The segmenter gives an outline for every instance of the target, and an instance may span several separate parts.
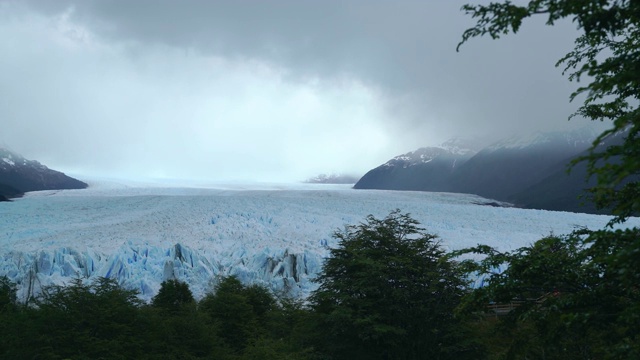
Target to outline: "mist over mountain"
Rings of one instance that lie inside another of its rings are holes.
[[[354,184],[358,181],[359,177],[351,175],[345,174],[337,174],[333,173],[331,174],[320,174],[316,176],[309,178],[304,181],[305,183],[326,184]]]
[[[515,136],[481,147],[474,146],[473,142],[460,139],[455,140],[457,147],[453,148],[446,143],[436,147],[426,147],[394,158],[365,174],[355,185],[355,189],[383,189],[451,192],[476,194],[484,197],[512,203],[519,207],[578,212],[598,212],[593,205],[580,206],[586,199],[578,199],[585,189],[593,185],[593,180],[586,182],[586,165],[577,165],[571,173],[567,174],[567,166],[572,159],[584,153],[590,146],[598,134],[590,128],[564,132],[541,132],[526,136]]]
[[[589,194],[584,190],[597,185],[596,177],[587,177],[587,162],[579,162],[572,167],[568,174],[566,165],[574,158],[588,155],[587,149],[577,155],[563,160],[552,167],[552,173],[537,183],[518,193],[512,195],[512,201],[523,207],[541,209],[591,213],[598,214],[608,214],[607,210],[596,209],[595,205],[589,199]],[[624,138],[624,133],[617,133],[604,139],[598,146],[603,149],[609,146],[621,144]],[[609,160],[616,161],[614,158]]]
[[[0,201],[19,196],[28,191],[50,190],[73,189],[79,189],[86,188],[88,184],[68,176],[61,172],[50,169],[37,161],[26,159],[20,155],[4,148],[0,148]]]

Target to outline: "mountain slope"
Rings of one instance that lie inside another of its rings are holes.
[[[558,164],[557,170],[537,183],[510,197],[510,201],[520,207],[532,209],[542,209],[558,211],[583,212],[588,213],[605,214],[607,211],[597,210],[592,202],[588,200],[586,189],[593,187],[597,183],[594,178],[587,179],[586,163],[582,163],[578,164],[572,168],[571,172],[567,173],[567,162]]]
[[[479,147],[476,142],[453,139],[436,147],[426,147],[395,157],[384,164],[368,172],[355,184],[354,188],[359,189],[417,190],[452,192],[449,179],[456,169],[462,165],[474,155]]]
[[[556,173],[559,165],[563,168],[569,160],[588,148],[595,136],[594,132],[584,130],[569,132],[561,132],[539,133],[524,137],[514,137],[494,144],[482,150],[460,168],[450,179],[452,188],[457,192],[471,193],[504,201],[513,201],[512,196],[536,184],[552,174]]]
[[[0,196],[7,198],[15,197],[29,191],[69,189],[79,189],[86,188],[88,184],[70,177],[61,172],[50,169],[36,161],[28,160],[17,154],[6,149],[0,148]]]
[[[607,214],[609,211],[596,209],[594,204],[590,201],[586,189],[593,187],[598,183],[595,177],[587,178],[587,162],[581,162],[573,166],[568,174],[568,164],[574,158],[587,155],[589,150],[585,150],[576,156],[565,159],[554,166],[551,174],[535,184],[511,196],[510,201],[519,206],[526,208],[578,212],[583,212],[599,214]],[[608,137],[598,146],[603,149],[609,146],[621,144],[625,136],[621,133]]]
[[[589,129],[583,129],[569,132],[558,132],[538,133],[524,137],[514,137],[500,141],[475,152],[469,151],[463,156],[455,155],[440,148],[423,148],[411,153],[399,156],[372,170],[356,184],[355,188],[459,192],[475,194],[485,197],[514,203],[518,206],[554,210],[595,212],[595,208],[579,208],[580,202],[577,198],[589,184],[584,183],[586,169],[577,167],[572,175],[566,175],[566,166],[570,160],[587,149],[597,134]]]

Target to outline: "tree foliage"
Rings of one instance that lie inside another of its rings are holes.
[[[189,288],[189,285],[176,279],[162,281],[160,291],[154,297],[151,302],[152,306],[164,309],[173,312],[177,312],[191,304],[195,305],[195,300],[192,293]]]
[[[249,300],[245,295],[245,287],[236,277],[228,277],[221,280],[217,285],[213,293],[209,294],[202,300],[200,305],[203,311],[207,313],[215,324],[218,330],[218,335],[224,340],[227,345],[235,351],[239,352],[244,349],[255,334],[258,327],[257,317],[253,307]]]
[[[9,311],[13,309],[16,304],[16,286],[5,276],[0,276],[0,311]]]
[[[337,248],[331,249],[331,255],[326,261],[317,279],[320,287],[311,295],[310,302],[320,319],[318,323],[324,334],[323,348],[337,358],[398,359],[443,358],[463,358],[466,349],[460,338],[453,312],[464,292],[465,282],[456,263],[446,259],[434,235],[423,232],[415,219],[396,210],[384,219],[377,219],[372,216],[367,217],[366,222],[356,226],[349,226],[333,235],[339,240]]]
[[[136,292],[121,288],[114,279],[100,278],[90,284],[85,284],[79,279],[74,280],[69,286],[52,286],[47,288],[35,303],[36,307],[23,309],[26,314],[35,319],[26,331],[33,331],[21,340],[28,343],[11,350],[19,352],[13,358],[31,358],[37,355],[47,358],[100,358],[110,353],[127,354],[141,354],[142,344],[132,340],[140,329],[138,321],[138,307],[141,303],[136,296]]]
[[[309,341],[305,338],[307,333],[302,323],[303,319],[308,319],[307,312],[300,305],[285,299],[278,301],[268,289],[258,285],[246,285],[240,282],[235,276],[220,278],[213,291],[205,296],[199,304],[199,310],[206,315],[216,330],[217,335],[235,358],[244,359],[277,359],[284,358],[307,359],[313,352],[310,348]]]
[[[296,302],[287,300],[277,301],[268,290],[256,285],[243,285],[235,278],[221,279],[217,293],[208,294],[199,304],[194,300],[187,284],[176,280],[164,282],[160,291],[148,306],[137,299],[135,291],[123,289],[114,280],[101,278],[91,282],[78,279],[66,286],[50,286],[35,302],[28,305],[14,301],[16,286],[7,279],[0,277],[0,300],[7,299],[9,304],[0,309],[0,359],[219,359],[224,360],[261,359],[308,359],[314,354],[304,324],[310,317],[309,312]],[[235,313],[234,299],[248,311]]]
[[[482,254],[487,257],[478,262],[467,261],[468,270],[485,278],[485,285],[469,294],[461,304],[460,311],[487,311],[487,305],[491,303],[514,306],[513,310],[502,318],[502,336],[507,344],[505,353],[507,358],[584,359],[628,359],[640,357],[640,319],[638,314],[640,303],[640,294],[637,290],[638,273],[626,271],[629,264],[619,262],[619,256],[613,254],[626,253],[629,242],[638,242],[640,230],[631,229],[616,231],[593,231],[581,230],[565,236],[548,236],[531,245],[509,252],[502,253],[485,246],[460,251]],[[633,262],[638,266],[639,258],[635,253]]]
[[[612,121],[612,127],[600,134],[593,143],[589,154],[575,160],[587,162],[589,175],[597,177],[598,185],[591,190],[595,204],[601,208],[611,208],[616,217],[613,222],[622,222],[629,217],[640,213],[640,186],[638,180],[640,166],[640,2],[633,0],[532,0],[518,6],[511,1],[493,2],[487,5],[465,5],[462,10],[477,20],[476,26],[466,30],[458,47],[472,38],[487,35],[495,39],[512,32],[517,33],[524,20],[535,15],[546,16],[548,25],[552,25],[563,19],[571,19],[582,33],[576,40],[574,49],[558,61],[557,66],[563,66],[571,81],[587,80],[587,84],[579,87],[571,96],[572,100],[584,94],[585,101],[572,116],[580,116],[597,121]],[[605,139],[620,136],[623,140],[603,148],[599,146]]]
[[[13,316],[17,310],[16,291],[16,286],[5,276],[1,276],[0,279],[0,354],[4,353],[15,346],[12,342],[11,332],[13,331],[11,327],[19,325],[14,322],[15,316]]]
[[[638,288],[640,257],[640,229],[584,231],[561,237],[552,236],[511,253],[500,253],[483,245],[471,250],[488,256],[480,265],[470,267],[488,277],[488,286],[477,290],[467,300],[464,307],[479,309],[489,301],[508,302],[522,300],[521,306],[509,315],[511,329],[520,329],[514,333],[527,334],[511,344],[508,355],[513,358],[535,358],[582,359],[605,358],[619,359],[640,358],[640,318],[640,300]],[[574,115],[597,121],[610,121],[612,126],[597,137],[587,155],[574,160],[573,164],[583,161],[587,162],[588,174],[597,178],[597,186],[590,190],[597,207],[611,209],[615,216],[609,223],[610,227],[640,213],[640,16],[640,2],[632,0],[530,0],[519,6],[510,1],[494,2],[485,5],[464,5],[463,10],[477,20],[476,25],[464,32],[460,45],[474,37],[488,35],[495,39],[512,32],[517,32],[525,19],[534,16],[546,16],[548,26],[564,19],[572,20],[581,31],[574,48],[558,61],[571,81],[586,81],[571,96],[571,100],[584,95],[584,101]],[[504,272],[494,271],[509,266]]]

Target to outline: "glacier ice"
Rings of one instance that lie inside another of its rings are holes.
[[[483,243],[507,250],[526,245],[550,233],[568,233],[578,226],[601,229],[609,219],[605,216],[482,206],[483,200],[477,196],[461,194],[355,190],[346,185],[307,184],[303,186],[218,186],[214,188],[143,186],[136,185],[118,186],[108,183],[93,184],[89,189],[77,190],[32,192],[12,203],[0,203],[0,275],[5,275],[18,284],[18,295],[23,300],[38,294],[42,287],[53,284],[64,285],[77,278],[111,277],[127,288],[138,290],[142,299],[148,300],[156,294],[163,280],[175,278],[188,282],[196,298],[210,290],[219,276],[236,275],[242,282],[263,284],[277,293],[304,297],[316,287],[312,280],[321,268],[323,260],[336,243],[331,233],[348,224],[357,224],[370,214],[382,218],[397,207],[420,221],[428,232],[437,234],[446,248],[455,249]],[[640,218],[628,221],[627,226],[640,226]]]

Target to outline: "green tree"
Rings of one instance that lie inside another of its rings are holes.
[[[317,279],[320,287],[309,297],[312,307],[319,317],[319,325],[325,341],[319,346],[337,358],[398,359],[466,358],[478,358],[479,354],[473,354],[460,337],[459,321],[453,317],[453,312],[464,292],[466,283],[456,263],[447,259],[435,236],[424,232],[409,215],[396,210],[382,220],[369,216],[364,224],[349,226],[333,235],[339,240],[338,248],[331,249],[331,255],[326,261]]]
[[[210,324],[205,314],[198,312],[195,303],[181,306],[178,311],[152,306],[146,306],[141,309],[142,324],[145,331],[139,335],[144,339],[144,353],[146,359],[228,359],[229,355],[223,344],[222,339],[218,337],[218,330],[214,325]]]
[[[208,323],[206,316],[198,311],[196,302],[187,283],[173,279],[161,282],[161,288],[148,306],[142,309],[142,314],[147,330],[145,342],[145,353],[148,359],[187,359],[216,358],[223,359],[227,358],[227,352],[224,348],[221,340],[217,335],[217,328]]]
[[[209,315],[219,332],[219,337],[223,339],[227,345],[237,353],[241,353],[250,341],[258,337],[261,333],[258,318],[259,311],[256,310],[247,294],[246,288],[236,277],[230,276],[221,279],[219,283],[215,286],[214,292],[205,296],[200,303],[200,309]]]
[[[518,6],[509,1],[493,2],[486,5],[464,5],[463,10],[477,20],[476,26],[466,30],[458,47],[472,38],[487,35],[495,39],[512,32],[517,32],[525,19],[534,16],[545,16],[549,26],[563,19],[573,20],[580,32],[573,49],[557,62],[557,66],[563,66],[571,81],[587,81],[571,95],[571,101],[584,94],[584,101],[574,115],[597,121],[611,121],[612,126],[595,140],[588,155],[576,159],[573,163],[586,161],[589,176],[595,176],[598,184],[591,191],[596,206],[611,209],[615,216],[608,224],[612,226],[640,213],[640,47],[640,2],[635,0],[531,0]],[[604,230],[573,235],[556,240],[548,239],[536,246],[544,248],[551,242],[561,249],[560,253],[532,248],[509,254],[494,253],[482,247],[475,249],[489,254],[488,261],[507,264],[510,270],[498,275],[492,273],[488,288],[473,292],[476,298],[488,300],[480,294],[489,294],[503,300],[510,296],[522,296],[518,282],[534,287],[563,280],[566,284],[581,284],[577,289],[561,292],[562,296],[545,300],[543,306],[529,304],[516,312],[519,325],[527,324],[537,331],[540,351],[546,351],[545,356],[568,347],[576,351],[564,355],[589,354],[581,358],[640,358],[639,342],[640,338],[639,320],[640,302],[638,295],[638,266],[640,262],[640,229]],[[568,335],[582,336],[587,342],[569,341]],[[570,254],[569,258],[561,259],[558,254]],[[539,265],[550,271],[541,272]]]
[[[141,303],[136,292],[121,288],[114,279],[101,278],[90,284],[85,284],[79,279],[74,280],[71,284],[65,287],[59,286],[48,287],[35,303],[36,307],[24,310],[31,324],[26,328],[32,333],[23,339],[23,343],[12,350],[17,353],[12,358],[33,358],[37,356],[44,358],[92,358],[140,356],[142,347],[137,336],[143,330],[139,325],[138,316]]]
[[[5,275],[0,278],[0,358],[4,358],[9,350],[15,346],[14,341],[16,338],[16,333],[13,327],[16,326],[21,326],[17,320],[18,305],[16,299],[16,287],[14,283],[9,280]]]
[[[501,340],[505,347],[506,358],[522,359],[533,358],[558,359],[630,359],[640,357],[640,319],[639,314],[640,295],[637,290],[638,272],[628,273],[614,263],[619,258],[609,255],[621,252],[626,241],[637,241],[640,231],[634,229],[615,232],[582,230],[565,236],[548,236],[529,246],[503,253],[486,246],[463,250],[459,253],[473,252],[487,256],[479,262],[468,261],[464,263],[469,271],[485,278],[485,285],[466,296],[460,307],[460,311],[485,311],[490,303],[516,306],[508,314],[500,317]],[[615,238],[608,241],[597,241],[602,236]],[[603,244],[609,244],[606,249],[598,249]],[[633,263],[639,266],[637,257]]]
[[[16,288],[15,284],[10,281],[5,275],[0,278],[0,312],[12,310],[17,305],[16,298]]]
[[[262,338],[255,341],[246,349],[243,358],[248,359],[253,359],[273,357],[276,355],[280,358],[291,359],[313,359],[317,353],[313,348],[314,333],[313,332],[315,316],[305,304],[305,300],[296,298],[283,297],[278,299],[265,318],[266,331]]]
[[[151,301],[152,306],[164,309],[173,312],[177,312],[186,306],[191,305],[195,305],[195,300],[192,293],[187,284],[176,279],[162,281],[161,287],[158,293]]]
[[[570,19],[576,24],[581,33],[575,42],[575,48],[558,61],[557,66],[563,66],[571,81],[588,80],[587,84],[578,88],[571,96],[571,100],[585,94],[585,100],[573,116],[577,115],[596,121],[612,121],[612,127],[601,134],[594,142],[589,155],[575,160],[587,162],[589,175],[597,177],[598,185],[591,190],[595,204],[601,208],[611,208],[615,217],[614,222],[622,222],[629,217],[640,213],[640,184],[638,178],[640,169],[640,2],[633,0],[530,0],[526,4],[516,5],[510,1],[494,2],[487,5],[465,5],[462,10],[477,20],[476,26],[465,30],[458,48],[471,38],[487,35],[495,39],[511,32],[516,33],[525,19],[534,16],[546,16],[548,26],[562,19]],[[621,136],[624,140],[604,148],[599,146],[604,140],[615,136]]]
[[[199,303],[199,310],[207,316],[218,337],[224,342],[232,359],[307,359],[313,353],[305,326],[308,324],[309,312],[301,306],[299,302],[288,299],[277,300],[269,290],[259,285],[244,285],[235,276],[221,278],[215,287],[213,292],[206,295]]]

